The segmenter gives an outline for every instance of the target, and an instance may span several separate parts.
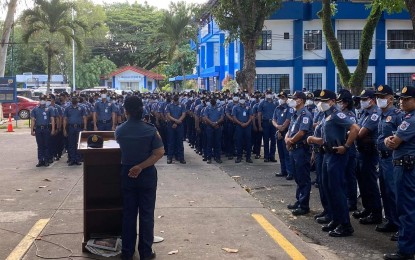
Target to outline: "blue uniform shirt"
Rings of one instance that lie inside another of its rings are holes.
[[[185,109],[184,105],[180,104],[170,103],[172,104],[167,105],[165,110],[167,115],[167,113],[169,113],[171,117],[176,118],[174,119],[179,119],[182,115],[182,114],[186,112]]]
[[[415,110],[414,110],[404,116],[402,123],[399,126],[396,132],[396,136],[400,138],[400,139],[404,141],[399,145],[398,149],[394,150],[393,154],[393,158],[396,159],[400,159],[405,155],[410,155],[415,156]]]
[[[381,112],[378,128],[378,138],[377,140],[378,150],[382,151],[387,150],[391,150],[385,146],[384,141],[385,138],[393,135],[393,131],[394,133],[402,122],[402,119],[404,115],[402,112],[394,107],[390,107],[386,112]]]
[[[35,118],[35,122],[36,126],[43,126],[51,124],[51,117],[55,117],[55,110],[52,108],[51,108],[44,106],[36,106],[31,112],[31,117]]]
[[[313,124],[311,115],[309,111],[304,107],[303,108],[295,112],[292,117],[290,124],[289,131],[289,137],[292,138],[297,132],[301,131],[305,131],[306,133],[303,137],[299,142],[306,140],[308,136],[310,136],[313,132]]]
[[[245,106],[237,105],[235,107],[234,105],[232,112],[232,116],[235,116],[237,120],[243,123],[247,123],[252,115],[252,110],[249,106]]]
[[[325,112],[325,116],[326,116],[322,122],[322,132],[324,143],[331,147],[340,146],[345,144],[347,132],[354,123],[346,114],[340,111],[333,105],[329,110]]]
[[[274,117],[273,116],[276,106],[277,105],[273,102],[272,101],[270,102],[266,100],[263,100],[259,105],[258,112],[261,112],[262,114],[262,120],[270,120]]]
[[[276,121],[278,125],[283,125],[286,120],[291,120],[291,118],[294,112],[294,109],[289,107],[287,104],[283,104],[276,107],[273,114],[273,120],[275,120]]]
[[[68,124],[79,124],[79,125],[83,123],[83,117],[87,115],[84,107],[78,105],[76,106],[71,106],[64,110],[64,118],[65,116],[68,120]]]
[[[226,105],[226,107],[225,113],[228,115],[232,115],[232,112],[233,108],[236,104],[233,102],[229,103]]]
[[[362,114],[360,120],[359,118],[358,125],[362,128],[366,128],[370,131],[369,136],[365,137],[374,143],[376,143],[376,142],[378,135],[378,126],[381,112],[378,107],[374,105],[373,107],[369,109],[365,109]]]
[[[223,115],[224,117],[224,111],[222,107],[218,104],[217,103],[214,107],[210,106],[208,106],[204,112],[203,116],[207,117],[210,121],[215,122],[219,121],[219,120]]]
[[[97,113],[97,120],[111,120],[112,118],[112,114],[113,112],[116,113],[116,110],[115,105],[110,102],[106,101],[105,103],[101,101],[95,103],[94,111]]]

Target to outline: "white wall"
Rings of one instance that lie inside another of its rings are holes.
[[[123,72],[115,76],[115,88],[117,89],[121,89],[121,82],[131,82],[138,83],[139,88],[144,88],[144,75],[138,73],[130,70]]]
[[[364,28],[366,21],[364,20],[336,20],[336,38],[337,36],[337,31],[340,30],[361,30]],[[358,59],[359,57],[359,49],[354,49],[356,50],[342,50],[343,56],[346,59]],[[373,47],[371,53],[369,57],[371,59],[375,59],[376,55],[375,50],[376,39],[375,34],[376,36],[376,30],[372,41],[372,45]]]
[[[272,50],[257,50],[256,55],[257,60],[293,60],[293,20],[266,20],[264,24],[263,30],[272,30]],[[290,33],[290,39],[284,39],[284,33]]]
[[[322,34],[322,49],[320,50],[314,50],[310,51],[304,50],[303,53],[303,59],[308,60],[317,60],[326,59],[326,43],[323,32]],[[303,30],[321,30],[322,32],[322,24],[321,20],[313,20],[309,21],[304,21],[303,24]],[[304,32],[303,35],[303,45],[301,46],[304,46]]]
[[[413,49],[386,49],[386,59],[415,59],[415,50]],[[387,20],[386,23],[385,33],[386,37],[386,41],[388,41],[387,31],[390,30],[413,30],[412,25],[410,20]]]
[[[259,74],[289,74],[289,78],[290,90],[291,94],[293,91],[293,68],[291,67],[276,67],[278,68],[270,67],[257,68],[259,67],[256,68],[256,73]]]

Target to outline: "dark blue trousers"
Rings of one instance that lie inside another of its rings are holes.
[[[258,156],[259,156],[261,151],[262,137],[262,132],[258,131],[252,131],[252,137],[253,149],[253,153]]]
[[[317,182],[319,186],[319,192],[321,204],[325,213],[331,217],[333,217],[332,216],[329,209],[327,195],[323,185],[322,178],[323,171],[323,167],[326,166],[324,158],[325,158],[323,153],[319,152],[318,152],[316,153],[315,154],[315,165],[317,177]]]
[[[338,224],[349,224],[350,220],[347,202],[346,192],[345,187],[345,171],[347,160],[348,154],[343,155],[331,153],[326,153],[323,167],[322,176],[322,181],[324,192],[326,196],[328,203],[329,212],[328,213],[332,220],[333,221]]]
[[[283,138],[276,141],[277,142],[277,146],[278,152],[281,168],[281,173],[285,175],[291,175],[292,173],[290,158],[288,150],[287,150],[285,141],[283,136]]]
[[[401,166],[394,166],[394,173],[396,180],[396,189],[397,211],[400,223],[399,232],[398,248],[400,253],[407,254],[415,254],[415,186],[415,169],[411,170],[406,170]]]
[[[310,162],[311,156],[308,147],[300,147],[300,148],[290,151],[290,157],[292,168],[292,173],[295,181],[297,185],[296,194],[296,200],[297,198],[296,204],[303,209],[308,210],[309,208],[310,193],[311,189],[310,166]]]
[[[184,160],[184,148],[183,144],[184,128],[183,124],[179,124],[176,128],[173,128],[171,123],[169,123],[167,127],[168,148],[168,159],[172,159],[174,155],[175,156],[176,156],[178,160]]]
[[[225,150],[226,156],[233,156],[235,152],[235,141],[234,137],[235,131],[235,127],[233,123],[229,120],[228,119],[225,123],[225,141],[226,145],[225,146]]]
[[[156,198],[157,178],[157,172],[154,166],[146,169],[141,172],[138,178],[132,178],[128,177],[128,173],[132,166],[133,165],[123,165],[121,170],[122,178],[123,215],[122,234],[122,250],[123,258],[131,257],[134,255],[137,236],[137,215],[139,219],[139,237],[138,250],[140,258],[149,257],[152,253],[152,247],[154,236],[154,214]]]
[[[38,149],[38,161],[47,161],[49,158],[49,145],[50,141],[51,131],[50,129],[46,128],[41,129],[40,127],[36,127],[35,130],[35,135]]]
[[[236,125],[235,132],[236,147],[237,151],[237,156],[238,158],[242,158],[243,150],[244,147],[246,150],[246,159],[250,159],[251,157],[251,137],[252,127],[250,126],[243,128],[240,125]]]
[[[97,127],[99,131],[112,131],[112,120],[108,120],[108,121],[105,122],[107,123],[99,122],[98,120],[97,124]]]
[[[392,161],[392,156],[386,158],[381,158],[379,161],[379,181],[385,217],[390,223],[399,226],[399,222],[397,214],[396,205],[396,186],[394,173],[394,169]]]
[[[347,167],[345,172],[346,182],[346,195],[348,199],[348,206],[351,207],[356,207],[357,205],[357,181],[356,177],[357,163],[356,155],[355,153],[351,153],[350,149],[348,152]]]
[[[206,156],[207,160],[212,158],[212,154],[215,159],[220,159],[221,155],[221,144],[222,132],[222,128],[220,127],[216,129],[211,126],[206,126],[207,149]],[[213,149],[213,154],[212,152]]]
[[[358,154],[358,169],[356,175],[361,195],[363,207],[368,210],[372,213],[377,216],[382,216],[382,208],[379,188],[377,183],[378,177],[378,172],[376,171],[376,167],[378,163],[379,157],[378,153],[375,151],[373,152],[366,152]]]
[[[81,132],[81,128],[79,127],[75,128],[70,126],[68,126],[68,152],[69,160],[75,162],[80,162],[81,158],[79,153],[77,151],[78,141],[79,133]]]
[[[276,130],[271,121],[269,120],[262,120],[263,135],[264,151],[264,159],[275,159],[276,145],[276,137],[275,139]]]

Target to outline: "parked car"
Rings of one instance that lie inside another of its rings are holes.
[[[21,120],[22,119],[29,119],[30,117],[30,111],[39,104],[39,102],[22,96],[17,96],[18,101],[17,106],[17,113]],[[2,103],[3,114],[5,118],[7,118],[10,112],[13,118],[16,114],[16,103]]]

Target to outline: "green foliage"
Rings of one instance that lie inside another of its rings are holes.
[[[184,86],[185,91],[186,90],[190,90],[190,89],[194,90],[198,90],[198,88],[197,81],[195,80],[189,80],[188,82],[187,80]]]
[[[169,84],[165,85],[164,87],[162,87],[161,91],[164,92],[172,92],[173,90],[173,86],[172,86]]]
[[[164,74],[168,77],[174,77],[178,75],[182,75],[182,68],[181,66],[183,62],[184,64],[185,70],[185,74],[190,74],[196,63],[196,55],[194,51],[192,51],[189,44],[187,44],[180,47],[178,53],[177,51],[170,63],[165,65],[165,69],[163,74]]]
[[[236,92],[239,87],[238,83],[234,80],[233,80],[231,76],[228,75],[222,82],[222,91],[224,91],[228,90],[232,93]]]
[[[82,89],[87,88],[91,88],[99,85],[100,76],[107,75],[113,71],[117,68],[115,64],[104,56],[95,56],[90,62],[82,64],[77,68],[76,73],[76,83],[77,88]]]
[[[403,0],[375,0],[368,6],[377,7],[378,7],[388,12],[389,14],[394,13],[399,13],[406,8],[405,5],[405,1]]]

